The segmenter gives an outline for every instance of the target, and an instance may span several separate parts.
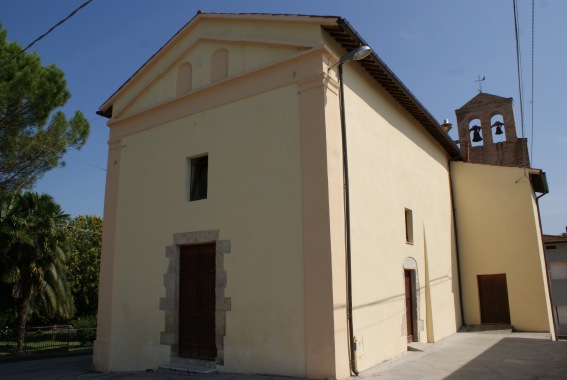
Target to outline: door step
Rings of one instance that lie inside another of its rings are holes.
[[[160,370],[167,370],[171,371],[188,373],[193,374],[209,374],[218,373],[217,369],[198,366],[182,364],[164,364],[159,367]]]
[[[513,325],[497,324],[486,324],[484,325],[472,325],[462,326],[459,330],[459,332],[469,332],[488,333],[511,334],[513,330]]]
[[[407,344],[407,350],[410,351],[417,351],[422,352],[426,351],[430,349],[434,346],[432,343],[412,342],[411,342]]]

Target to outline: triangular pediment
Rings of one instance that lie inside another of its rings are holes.
[[[133,96],[128,104],[124,104],[122,116],[127,116],[145,110],[187,94],[205,88],[223,80],[228,80],[243,74],[251,72],[260,68],[269,66],[290,58],[309,48],[305,46],[279,44],[270,44],[263,41],[259,42],[254,40],[238,41],[223,39],[202,38],[189,47],[167,67],[163,67],[154,79],[149,82],[145,88],[140,88],[137,94]],[[228,52],[227,73],[226,78],[214,81],[213,77],[214,65],[212,56],[219,50],[224,50]],[[179,90],[182,66],[187,64],[191,66],[190,79],[191,85],[184,91]]]
[[[499,96],[481,92],[474,97],[470,100],[464,105],[460,108],[455,111],[459,112],[470,111],[483,108],[490,106],[492,107],[497,106],[504,103],[510,102],[512,98],[507,98]]]
[[[113,118],[117,120],[145,111],[193,92],[198,91],[221,82],[260,70],[294,58],[307,50],[321,47],[320,20],[303,17],[294,17],[290,19],[278,17],[263,17],[251,16],[244,19],[240,16],[199,14],[171,39],[122,86],[100,109],[105,109],[111,105]],[[214,55],[221,50],[226,52],[227,62],[220,80],[216,74]],[[183,91],[178,90],[183,85],[179,80],[182,75],[191,82]]]

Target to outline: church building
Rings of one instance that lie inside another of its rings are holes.
[[[553,331],[536,195],[548,192],[544,172],[529,167],[524,140],[516,137],[511,99],[481,93],[457,111],[459,146],[345,19],[333,16],[253,14],[210,14],[199,12],[100,107],[99,114],[108,118],[109,142],[97,333],[93,366],[96,371],[137,371],[167,366],[190,366],[222,372],[267,374],[317,379],[343,379],[405,352],[413,342],[436,342],[457,332],[464,325],[501,324],[525,331]]]

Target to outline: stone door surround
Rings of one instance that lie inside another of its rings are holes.
[[[160,298],[159,309],[165,311],[165,331],[161,332],[161,344],[171,346],[171,363],[179,363],[215,367],[215,363],[220,365],[224,364],[224,337],[226,333],[226,312],[231,310],[231,299],[223,297],[227,283],[227,275],[224,269],[224,254],[230,253],[230,240],[219,240],[220,230],[214,230],[204,231],[177,233],[173,235],[173,245],[165,247],[165,256],[169,261],[167,271],[164,276],[165,297]],[[216,264],[215,287],[215,335],[217,350],[217,356],[214,363],[204,360],[179,357],[178,352],[178,342],[179,292],[179,265],[180,245],[203,244],[204,243],[216,243],[216,249],[215,260]]]

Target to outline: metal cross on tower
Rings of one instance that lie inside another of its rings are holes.
[[[482,77],[482,80],[479,74],[478,78],[479,79],[474,81],[479,83],[479,93],[480,93],[484,92],[482,90],[482,81],[486,80],[485,79],[485,76]]]

